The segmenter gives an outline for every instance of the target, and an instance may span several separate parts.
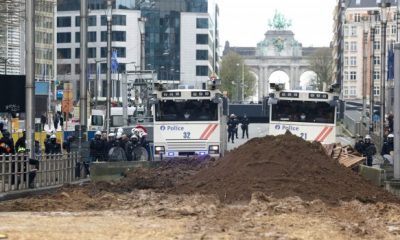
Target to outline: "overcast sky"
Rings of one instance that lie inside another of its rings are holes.
[[[230,46],[245,47],[255,47],[257,43],[264,39],[264,34],[268,29],[268,21],[274,17],[275,10],[281,13],[288,19],[292,21],[292,25],[291,29],[295,35],[295,39],[302,43],[304,47],[314,46],[315,47],[328,46],[333,36],[333,12],[336,0],[217,0],[220,10],[220,23],[219,27],[222,49],[226,41],[230,41]]]

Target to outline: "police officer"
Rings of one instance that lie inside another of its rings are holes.
[[[241,122],[242,136],[242,140],[244,137],[246,133],[247,140],[249,137],[248,130],[249,120],[250,119],[248,119],[246,114],[244,114],[244,115]]]
[[[22,137],[20,137],[17,141],[15,145],[15,148],[18,153],[25,153],[26,151],[26,133],[24,130],[23,133]]]
[[[362,154],[363,154],[365,142],[364,144],[364,138],[361,136],[359,136],[359,138],[354,147],[356,151]]]
[[[56,135],[54,134],[50,136],[50,142],[48,144],[47,149],[45,149],[45,153],[48,154],[60,154],[61,152],[61,145],[58,143],[57,142]]]
[[[229,119],[227,123],[228,129],[228,143],[231,139],[232,143],[234,143],[235,131],[237,127],[237,122],[235,120],[235,115],[233,114],[231,114]]]
[[[375,144],[371,142],[371,138],[370,135],[366,135],[364,139],[364,147],[363,154],[366,158],[367,162],[367,166],[372,166],[373,158],[373,157],[376,153],[376,149]]]
[[[95,137],[90,141],[90,156],[92,159],[92,161],[103,161],[104,159],[105,143],[101,138],[101,133],[102,132],[98,131],[95,133]]]
[[[389,134],[387,137],[386,141],[384,142],[381,150],[381,154],[382,156],[386,155],[390,155],[390,152],[394,150],[394,136],[393,134]]]
[[[238,138],[238,130],[239,120],[237,116],[235,114],[234,118],[235,124],[235,132],[234,132],[237,140]]]
[[[14,142],[13,141],[11,137],[11,134],[7,131],[3,131],[3,136],[0,140],[0,154],[15,154]]]

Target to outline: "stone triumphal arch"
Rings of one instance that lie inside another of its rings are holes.
[[[268,95],[269,91],[269,79],[272,74],[277,71],[284,71],[289,77],[289,81],[290,89],[299,89],[300,85],[300,76],[307,71],[312,71],[310,68],[310,59],[319,48],[309,47],[303,48],[301,43],[295,40],[294,33],[290,30],[286,30],[291,26],[290,21],[285,20],[281,14],[276,13],[273,20],[269,25],[271,29],[265,33],[265,38],[258,43],[256,47],[230,47],[228,42],[225,44],[224,55],[231,51],[236,52],[244,58],[245,64],[257,77],[257,90],[259,100]]]

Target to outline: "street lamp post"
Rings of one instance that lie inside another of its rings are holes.
[[[145,22],[148,20],[144,17],[140,17],[138,20],[140,33],[141,42],[141,46],[140,55],[141,56],[140,63],[140,68],[141,70],[145,70]]]
[[[385,87],[386,81],[386,36],[387,20],[387,16],[388,12],[390,9],[391,4],[386,2],[382,2],[377,5],[381,8],[381,71],[380,88],[381,86],[380,93],[380,119],[380,139],[381,143],[383,143],[384,137],[384,129],[385,115],[386,85]]]
[[[107,0],[107,83],[106,110],[106,126],[107,138],[110,131],[110,111],[111,85],[111,56],[112,58],[111,51],[111,41],[112,13],[112,5],[111,0]]]
[[[375,10],[376,11],[370,10],[369,9],[368,13],[370,21],[370,50],[370,110],[369,133],[372,133],[374,129],[373,121],[374,109],[374,103],[375,105],[374,96],[374,57],[375,57],[374,53],[375,33],[375,27],[373,23],[372,24],[372,19],[376,17],[379,13],[379,11]]]
[[[244,99],[244,63],[240,64],[240,63],[235,64],[238,66],[242,65],[240,66],[242,66],[241,71],[241,82],[240,86],[238,83],[238,100],[239,98],[239,87],[241,87],[241,100],[243,103]]]
[[[97,108],[98,100],[98,98],[101,94],[102,85],[101,82],[101,64],[99,63],[104,62],[105,62],[108,60],[95,60],[96,74],[96,81],[94,89],[95,89],[95,109]]]

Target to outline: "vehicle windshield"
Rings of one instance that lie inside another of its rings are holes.
[[[279,121],[296,122],[319,123],[328,123],[333,124],[335,120],[335,107],[326,102],[299,101],[279,100],[277,104],[273,104],[272,107],[271,121]]]
[[[218,104],[213,102],[210,100],[191,100],[181,101],[165,100],[160,102],[156,104],[156,121],[218,121]]]
[[[92,117],[91,122],[92,126],[103,126],[103,116],[101,115],[92,115]]]

